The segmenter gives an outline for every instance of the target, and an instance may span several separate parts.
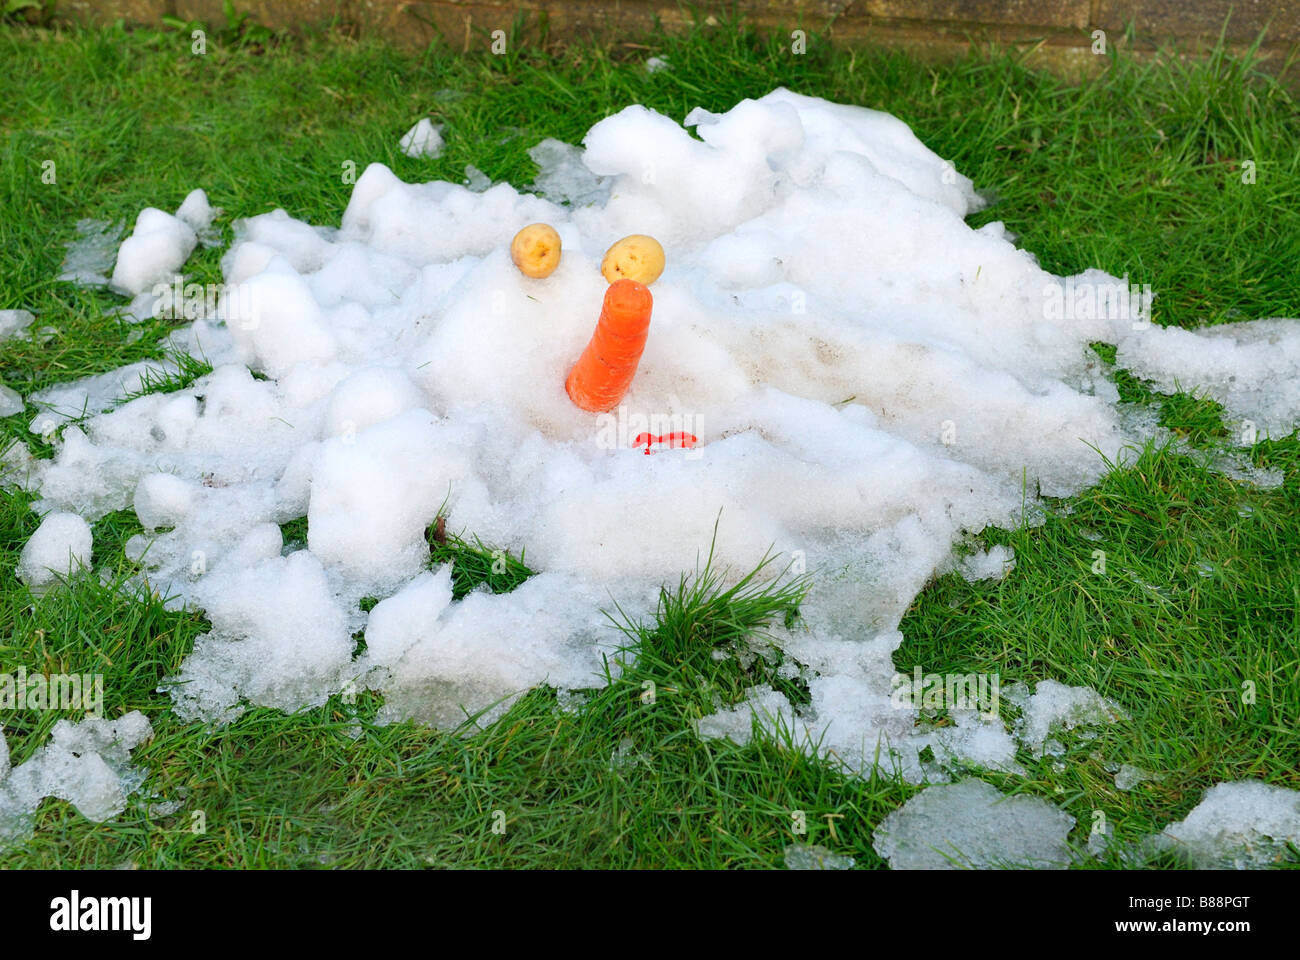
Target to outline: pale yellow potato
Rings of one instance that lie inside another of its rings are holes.
[[[561,256],[561,239],[555,228],[543,223],[533,223],[521,229],[514,237],[511,244],[511,256],[514,263],[523,274],[532,278],[546,278],[558,267]]]
[[[653,283],[663,272],[665,265],[664,250],[658,241],[647,235],[630,235],[614,243],[606,253],[601,265],[601,272],[608,282],[612,283],[620,279],[630,279],[645,285]]]

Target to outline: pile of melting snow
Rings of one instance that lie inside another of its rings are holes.
[[[1049,274],[995,222],[974,230],[962,219],[982,205],[971,183],[890,115],[777,90],[718,115],[697,108],[681,123],[636,105],[593,125],[578,149],[542,143],[536,196],[506,184],[404,183],[380,163],[365,169],[337,226],[308,224],[279,209],[237,222],[219,304],[169,337],[167,350],[205,358],[215,369],[184,389],[113,403],[168,366],[128,368],[31,397],[39,425],[91,414],[62,428],[54,461],[15,460],[40,512],[96,518],[132,507],[146,531],[126,546],[148,588],[206,613],[213,626],[167,686],[180,716],[224,723],[252,704],[299,710],[353,685],[383,693],[386,721],[413,718],[448,729],[481,710],[488,723],[530,686],[592,687],[619,637],[599,612],[617,601],[636,619],[651,616],[658,586],[695,567],[718,522],[715,562],[739,576],[771,549],[802,557],[814,579],[799,626],[773,637],[802,668],[812,702],[799,710],[770,688],[702,723],[702,731],[748,736],[752,720],[798,727],[857,770],[880,756],[910,780],[942,779],[958,763],[1015,771],[1013,732],[988,711],[954,710],[950,727],[918,733],[918,710],[890,702],[901,617],[929,577],[953,566],[953,546],[988,525],[1013,526],[1042,514],[1033,492],[1060,498],[1083,489],[1144,436],[1118,410],[1118,394],[1088,344],[1114,342],[1131,370],[1204,388],[1266,434],[1289,432],[1297,421],[1300,326],[1276,320],[1200,333],[1161,331],[1132,311],[1096,307],[1128,282],[1093,270],[1068,280]],[[591,334],[606,286],[597,266],[610,242],[630,233],[653,234],[667,250],[667,269],[655,285],[652,330],[634,385],[616,414],[594,417],[569,403],[563,380]],[[214,213],[197,190],[175,214],[146,209],[118,253],[111,283],[153,309]],[[452,599],[447,568],[430,569],[425,530],[443,508],[450,527],[527,558],[538,574],[512,593]],[[563,262],[547,280],[526,279],[512,266],[507,245],[523,224],[550,222],[563,237]],[[82,530],[61,520],[30,553],[33,578],[84,555]],[[644,454],[633,438],[642,431],[695,433],[697,448]],[[1005,576],[1014,559],[1002,548],[959,564],[969,579]],[[430,150],[436,133],[426,121],[409,132],[405,149]],[[279,525],[306,516],[306,544],[285,544]]]

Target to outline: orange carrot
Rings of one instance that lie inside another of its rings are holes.
[[[629,279],[621,279],[610,285],[605,294],[602,311],[593,336],[566,380],[566,389],[571,400],[580,408],[590,412],[604,412],[616,407],[630,387],[646,342],[653,303],[652,295],[645,285]]]

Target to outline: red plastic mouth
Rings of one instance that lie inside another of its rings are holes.
[[[636,446],[645,445],[644,453],[650,456],[652,444],[664,444],[671,448],[693,448],[698,441],[697,437],[692,434],[683,432],[674,432],[668,434],[656,436],[649,433],[638,434],[634,441]]]

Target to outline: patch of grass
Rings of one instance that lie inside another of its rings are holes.
[[[505,550],[489,547],[475,536],[471,542],[455,534],[440,533],[437,521],[429,527],[426,536],[430,549],[430,566],[452,564],[453,599],[459,600],[479,586],[484,586],[493,593],[504,593],[514,589],[535,573],[524,562],[523,551],[517,558]]]
[[[229,37],[214,31],[205,56],[192,55],[187,30],[0,31],[0,123],[10,134],[0,165],[0,308],[31,308],[51,339],[0,342],[3,381],[23,393],[165,354],[166,317],[128,326],[110,312],[122,298],[54,281],[79,218],[132,222],[143,206],[174,208],[196,186],[227,212],[216,222],[228,242],[233,220],[279,207],[316,224],[337,224],[357,173],[379,160],[405,180],[460,179],[471,162],[495,181],[529,184],[537,172],[525,150],[547,136],[576,144],[593,122],[637,102],[679,119],[695,106],[718,111],[778,87],[890,111],[996,200],[969,222],[1002,221],[1049,271],[1068,275],[1095,266],[1155,289],[1154,322],[1185,326],[1300,313],[1299,115],[1287,90],[1242,59],[1132,61],[1117,53],[1104,76],[1075,87],[997,52],[934,67],[890,51],[837,51],[815,36],[802,58],[779,39],[728,27],[644,38],[644,47],[576,45],[549,54],[514,43],[505,59],[433,48],[412,56],[375,43],[323,38],[261,42],[243,20]],[[1,866],[284,867],[424,866],[777,867],[788,842],[822,843],[868,867],[883,866],[870,845],[873,826],[916,791],[879,772],[858,780],[772,740],[700,743],[692,724],[761,681],[806,700],[761,634],[797,616],[800,584],[723,586],[709,567],[666,588],[652,623],[627,624],[628,667],[577,705],[544,688],[528,692],[487,732],[468,738],[405,724],[376,728],[372,694],[288,716],[256,708],[220,731],[176,721],[157,683],[175,671],[207,623],[115,589],[128,570],[120,551],[139,524],[124,510],[95,524],[95,567],[110,572],[36,599],[9,574],[0,581],[0,667],[104,673],[107,714],[144,709],[158,733],[135,757],[151,771],[144,791],[182,804],[173,814],[151,814],[139,798],[114,822],[92,825],[63,801],[45,801],[32,842],[0,855]],[[1152,448],[1031,530],[984,530],[980,540],[1014,547],[1018,567],[1004,582],[974,584],[946,575],[925,588],[905,620],[897,667],[1093,685],[1120,703],[1130,718],[1089,740],[1066,736],[1064,767],[1022,755],[1026,778],[986,776],[1001,787],[1048,798],[1079,820],[1071,839],[1081,846],[1098,810],[1130,841],[1187,814],[1210,782],[1251,777],[1294,787],[1300,702],[1296,645],[1300,587],[1293,546],[1300,541],[1300,448],[1295,438],[1257,443],[1247,456],[1287,478],[1273,491],[1233,482],[1172,449]],[[533,573],[523,557],[430,529],[431,562],[453,564],[455,592],[511,590]],[[1125,401],[1160,405],[1162,422],[1191,445],[1213,450],[1224,436],[1217,406],[1193,395],[1161,396],[1123,370],[1113,372]],[[0,491],[0,569],[10,571],[37,523],[28,494]],[[439,159],[406,158],[396,143],[424,115],[446,125],[447,149]],[[21,713],[3,718],[17,763],[40,747],[57,715]],[[185,269],[194,282],[220,283],[220,249],[200,248]],[[1165,778],[1121,793],[1108,764],[1132,762]],[[0,435],[49,454],[21,414],[0,420]],[[282,525],[286,542],[306,541],[305,518]],[[647,74],[642,60],[664,56],[672,67]],[[808,835],[791,833],[794,810],[805,811]],[[1092,573],[1098,549],[1106,552],[1106,574]],[[160,389],[203,375],[195,366]]]

